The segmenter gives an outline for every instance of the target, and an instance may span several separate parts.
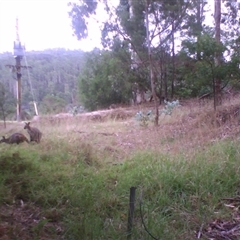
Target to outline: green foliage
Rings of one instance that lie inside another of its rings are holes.
[[[42,102],[46,100],[46,96],[54,96],[60,99],[59,101],[65,102],[65,105],[73,104],[78,105],[79,103],[77,87],[77,81],[78,77],[81,72],[81,66],[83,65],[84,57],[84,51],[76,50],[53,49],[55,50],[47,50],[39,52],[31,51],[33,52],[26,52],[27,65],[32,66],[29,70],[29,79],[27,70],[22,68],[22,106],[25,111],[29,112],[33,115],[34,114],[33,101],[37,102],[40,107],[41,104],[41,109],[40,114],[48,112],[49,114],[52,108],[54,112],[55,106],[49,109],[49,105]],[[11,108],[15,113],[16,95],[15,91],[16,87],[16,73],[9,70],[5,65],[10,64],[15,64],[12,54],[0,54],[0,81],[3,85],[5,90],[6,104],[5,109],[9,111],[8,116],[11,117]],[[26,65],[25,59],[22,60],[22,65]],[[43,109],[46,105],[47,109]]]
[[[128,76],[130,69],[127,69],[128,65],[126,66],[117,58],[111,52],[107,51],[93,51],[87,55],[83,73],[80,77],[79,87],[80,97],[81,101],[86,109],[90,110],[94,110],[100,108],[105,108],[115,103],[124,103],[128,102],[130,97],[131,91],[131,86],[129,76],[130,78],[131,74]]]
[[[153,110],[150,110],[145,113],[141,111],[137,112],[135,116],[135,120],[139,121],[141,126],[146,127],[148,126],[149,122],[152,122],[153,120],[153,116],[154,118],[152,111]]]
[[[56,96],[48,95],[46,95],[41,103],[40,108],[41,113],[46,114],[53,113],[57,113],[64,112],[66,104],[66,103],[63,99]]]
[[[222,14],[222,23],[223,27],[221,32],[222,44],[217,44],[214,38],[214,29],[204,22],[206,15],[206,0],[177,1],[173,0],[148,1],[147,7],[145,1],[134,1],[120,0],[116,10],[108,6],[109,1],[104,1],[107,19],[102,28],[102,43],[109,51],[103,52],[95,50],[85,57],[84,51],[70,51],[62,49],[47,50],[40,52],[26,52],[28,63],[32,68],[30,72],[31,81],[29,81],[27,72],[23,68],[22,75],[22,103],[27,112],[33,113],[32,101],[36,101],[41,107],[40,113],[54,113],[61,110],[63,104],[79,105],[83,103],[88,110],[94,110],[98,108],[104,108],[115,103],[128,103],[131,97],[132,86],[135,82],[143,90],[150,89],[149,64],[149,57],[147,53],[146,11],[149,13],[149,22],[151,26],[149,33],[153,64],[156,71],[156,81],[157,95],[166,97],[172,95],[185,98],[199,96],[205,93],[213,92],[213,82],[215,78],[221,79],[223,87],[229,84],[235,88],[239,88],[239,31],[238,8],[236,2],[227,0],[223,3],[227,14]],[[97,11],[98,1],[89,0],[84,0],[74,3],[69,3],[69,14],[71,18],[73,30],[78,39],[86,38],[88,34],[88,24]],[[14,64],[14,59],[11,53],[0,54],[0,80],[9,96],[3,105],[9,118],[15,104],[13,100],[15,95],[16,73],[11,73],[5,64]],[[182,47],[179,53],[173,54],[173,39],[177,33],[181,33]],[[216,68],[214,61],[216,53],[223,53],[222,64]],[[54,106],[50,107],[47,96],[53,96],[60,99],[55,99]],[[82,102],[79,102],[78,95],[80,96]],[[1,109],[1,119],[4,113]]]
[[[77,37],[79,40],[87,37],[88,35],[88,27],[87,27],[90,15],[95,14],[95,13],[97,6],[97,1],[93,0],[82,0],[80,3],[80,5],[75,3],[68,3],[68,6],[71,7],[69,14],[72,20],[72,27],[74,31],[74,33]]]
[[[143,46],[145,45],[146,41],[146,36],[145,15],[145,3],[141,1],[137,2],[138,1],[132,1],[131,4],[131,15],[130,12],[130,6],[128,2],[124,1],[120,1],[120,3],[117,9],[117,16],[119,16],[121,25],[123,28],[126,35],[128,35],[135,47],[135,52],[136,50],[139,55],[144,50]]]
[[[70,108],[68,112],[72,114],[74,115],[72,116],[75,116],[79,113],[83,113],[85,111],[83,107],[81,106],[72,106],[74,107]]]
[[[234,53],[238,48],[232,46],[229,42],[238,38],[239,34],[238,26],[239,22],[237,18],[238,14],[238,7],[236,3],[228,0],[223,3],[227,14],[222,14],[222,23],[228,30],[226,31],[222,28],[221,34],[222,44],[217,44],[214,38],[214,29],[211,25],[207,25],[204,21],[207,15],[207,1],[203,0],[194,0],[188,1],[180,0],[165,1],[167,0],[151,1],[131,1],[121,0],[115,11],[108,6],[109,1],[104,1],[107,19],[103,24],[102,33],[102,42],[103,46],[114,51],[116,46],[116,40],[123,39],[120,44],[122,48],[128,48],[131,54],[128,63],[135,71],[134,77],[130,77],[131,80],[136,79],[130,83],[136,82],[141,87],[145,89],[150,89],[149,72],[149,58],[147,49],[146,12],[149,16],[148,19],[151,27],[148,33],[151,44],[151,54],[156,72],[156,88],[159,95],[184,97],[195,97],[209,92],[213,92],[214,79],[221,79],[222,87],[229,83],[237,87],[238,83],[235,73],[239,71],[237,65],[232,64],[233,57],[229,62],[229,53]],[[72,19],[74,31],[78,38],[84,38],[87,34],[87,22],[95,13],[97,2],[91,1],[83,1],[72,5]],[[88,102],[88,109],[95,109],[95,106],[106,106],[106,103],[99,103],[99,98],[94,100],[90,100],[91,96],[82,96],[83,101]],[[173,39],[179,32],[181,36],[182,48],[179,54],[173,54],[174,40],[176,45],[176,39]],[[215,67],[214,59],[217,54],[222,54],[222,65]],[[120,63],[127,62],[119,54],[117,58]],[[182,61],[181,53],[184,53],[186,58]]]
[[[16,103],[14,98],[10,92],[6,89],[4,85],[0,82],[0,119],[6,120],[6,117],[14,113],[15,109],[15,107]]]
[[[172,115],[173,109],[180,106],[179,100],[173,101],[172,102],[164,100],[165,106],[160,112],[161,113],[167,115]]]
[[[223,58],[220,66],[215,66],[215,57],[216,53],[223,55],[227,53],[227,49],[229,45],[218,44],[213,37],[209,34],[205,34],[198,38],[198,42],[187,41],[183,42],[183,48],[179,55],[179,56],[183,61],[183,65],[178,68],[178,70],[182,77],[183,82],[179,84],[176,88],[178,93],[183,95],[184,97],[189,96],[194,97],[204,95],[202,94],[213,92],[214,82],[216,78],[221,79],[222,86],[226,86],[231,81],[236,79],[239,73],[239,57],[235,58],[233,53],[231,60],[226,60]],[[200,59],[196,59],[197,51],[200,55]],[[188,91],[184,91],[184,89],[188,89]],[[196,56],[193,59],[192,56]]]
[[[215,58],[215,54],[223,54],[223,53],[226,49],[226,47],[222,44],[218,44],[215,39],[211,35],[207,34],[205,34],[201,36],[197,45],[197,50],[200,51],[201,51],[201,59],[210,63],[213,64],[214,58]]]

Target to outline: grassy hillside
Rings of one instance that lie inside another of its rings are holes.
[[[172,116],[161,116],[158,128],[150,122],[144,128],[134,117],[139,110],[148,111],[152,106],[141,106],[134,108],[122,108],[72,116],[63,114],[55,116],[43,116],[31,123],[43,132],[43,138],[40,144],[8,145],[4,143],[0,144],[0,239],[126,239],[127,233],[129,198],[130,187],[136,187],[136,198],[132,234],[132,239],[210,239],[236,239],[240,238],[239,197],[240,178],[238,174],[240,163],[239,140],[239,121],[240,99],[234,98],[225,103],[215,114],[210,104],[202,106],[193,101],[184,102],[181,107],[174,109]],[[0,122],[1,134],[7,136],[16,131],[27,134],[23,127],[25,123],[8,122],[6,130]]]

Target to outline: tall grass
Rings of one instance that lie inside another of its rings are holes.
[[[194,239],[197,231],[203,223],[205,227],[209,221],[220,217],[230,219],[232,214],[221,202],[222,198],[235,196],[240,187],[239,168],[240,156],[238,148],[239,142],[227,141],[217,142],[204,150],[200,150],[189,157],[185,154],[174,155],[140,151],[129,157],[123,162],[119,164],[112,164],[104,162],[96,153],[96,146],[89,143],[72,143],[63,139],[52,136],[46,140],[50,146],[42,145],[24,145],[18,146],[0,145],[0,203],[5,206],[22,202],[26,205],[31,204],[37,207],[44,222],[38,222],[38,228],[34,225],[28,230],[37,238],[41,238],[42,230],[51,239],[126,239],[127,231],[127,217],[129,201],[129,189],[133,186],[137,187],[136,192],[137,196],[133,224],[132,239],[152,239],[142,226],[141,216],[149,230],[157,239]],[[47,222],[61,225],[62,231],[58,231],[56,226],[49,231]],[[142,203],[142,216],[140,212],[140,199]]]

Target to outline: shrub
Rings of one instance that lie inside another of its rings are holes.
[[[145,113],[141,111],[137,112],[135,116],[135,119],[138,121],[140,121],[140,125],[144,127],[148,126],[149,122],[152,121],[153,117],[153,115],[152,110],[149,110],[149,111]]]
[[[174,101],[170,102],[165,100],[164,99],[165,107],[159,112],[166,115],[171,115],[173,111],[174,108],[180,106],[179,101],[179,100]]]

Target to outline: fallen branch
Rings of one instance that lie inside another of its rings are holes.
[[[197,239],[200,239],[202,235],[202,232],[204,224],[201,224],[201,226],[199,230],[197,235]]]
[[[237,198],[223,198],[220,200],[229,201],[240,201],[240,197],[235,197]]]
[[[100,134],[106,136],[113,136],[111,135],[119,136],[115,133],[111,133],[99,132],[91,132],[88,134]],[[82,131],[76,131],[79,133],[86,133],[88,132]]]

